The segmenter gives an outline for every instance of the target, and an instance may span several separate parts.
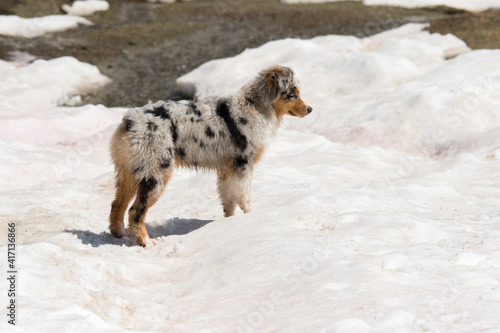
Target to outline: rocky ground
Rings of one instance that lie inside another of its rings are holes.
[[[0,59],[11,60],[15,51],[24,52],[46,59],[67,55],[98,66],[100,71],[114,80],[98,93],[84,97],[84,103],[103,104],[107,106],[133,106],[142,105],[150,100],[183,98],[176,90],[175,79],[211,59],[232,56],[248,48],[259,46],[268,41],[290,37],[309,38],[319,35],[336,34],[367,36],[410,22],[431,22],[429,30],[433,32],[452,33],[465,41],[472,48],[500,48],[500,11],[489,11],[481,13],[472,13],[443,7],[411,10],[393,7],[368,7],[356,2],[285,5],[276,0],[214,0],[179,2],[171,4],[164,4],[135,0],[109,0],[111,9],[88,17],[95,25],[29,39],[0,36]],[[69,0],[3,0],[0,4],[0,15],[14,14],[25,17],[33,17],[54,14],[63,14],[60,7]]]

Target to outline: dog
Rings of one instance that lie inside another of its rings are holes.
[[[126,235],[123,219],[131,199],[135,196],[135,200],[128,212],[129,220],[128,235],[133,236],[141,246],[155,243],[149,238],[144,222],[147,211],[160,197],[172,175],[175,167],[184,167],[216,171],[218,191],[226,217],[234,215],[237,205],[246,213],[252,211],[251,188],[251,179],[254,166],[260,159],[265,149],[276,132],[285,114],[302,118],[312,112],[312,108],[304,103],[300,97],[298,83],[291,68],[276,65],[261,71],[235,95],[224,97],[214,97],[196,101],[160,101],[137,108],[129,109],[112,137],[110,147],[111,157],[115,167],[115,181],[116,194],[111,206],[109,229],[113,236],[119,238]]]

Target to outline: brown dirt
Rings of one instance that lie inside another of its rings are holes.
[[[469,47],[473,49],[500,49],[500,11],[495,11],[491,10],[486,12],[478,13],[461,12],[452,16],[433,21],[432,24],[428,30],[432,32],[438,32],[443,34],[450,33],[455,35],[466,42]]]

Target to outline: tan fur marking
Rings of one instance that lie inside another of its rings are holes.
[[[124,216],[130,202],[136,193],[138,184],[131,172],[129,163],[130,157],[130,141],[123,128],[118,128],[118,129],[113,136],[110,148],[112,159],[115,165],[116,173],[116,190],[115,199],[112,204],[109,222],[109,227],[112,234],[116,237],[120,238],[124,236]]]
[[[217,170],[217,174],[219,179],[224,180],[234,174],[233,159],[228,157],[225,160]]]
[[[275,110],[277,118],[281,121],[284,115],[288,113],[288,102],[281,98],[279,99],[273,103],[273,106]]]
[[[270,73],[273,72],[281,76],[285,75],[285,73],[284,69],[278,66],[272,66],[274,67],[270,67],[267,71]]]
[[[130,152],[130,140],[124,128],[120,126],[115,132],[112,138],[110,148],[111,156],[115,166],[120,167],[129,167],[130,165],[129,161],[131,157]]]
[[[258,162],[261,158],[264,152],[265,148],[263,145],[262,147],[260,147],[257,153],[254,158],[254,162],[253,162],[254,164]]]
[[[278,88],[280,87],[277,87],[277,83],[274,79],[271,74],[274,73],[278,75],[278,76],[282,76],[286,74],[285,73],[284,70],[278,67],[272,67],[268,69],[267,74],[267,83],[268,91],[270,91],[276,88]]]
[[[217,170],[218,186],[225,183],[229,178],[235,174],[233,163],[233,159],[228,157],[227,157]],[[219,194],[222,201],[224,214],[225,218],[234,215],[235,203],[227,202],[225,201],[227,200],[225,192],[221,192],[219,188]]]
[[[175,163],[176,167],[190,167],[182,158],[177,155],[175,157]]]
[[[298,95],[298,91],[297,88],[295,94],[297,95],[297,99],[294,101],[289,101],[282,97],[273,103],[277,118],[281,121],[284,115],[290,115],[294,116],[303,117],[308,114],[306,105]],[[289,113],[292,112],[293,114]]]

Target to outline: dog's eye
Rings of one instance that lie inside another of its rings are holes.
[[[287,95],[287,99],[292,99],[296,97],[295,93],[293,92],[292,92]]]

